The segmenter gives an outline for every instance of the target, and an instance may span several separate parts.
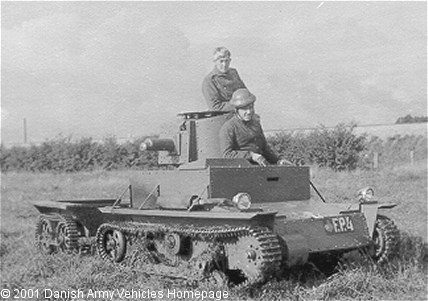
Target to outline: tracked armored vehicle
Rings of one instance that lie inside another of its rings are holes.
[[[398,229],[390,219],[377,213],[381,209],[393,208],[395,204],[380,204],[373,199],[373,190],[369,188],[361,190],[358,199],[352,204],[331,204],[316,196],[311,197],[311,185],[309,168],[304,166],[257,166],[244,159],[221,159],[218,139],[219,129],[230,116],[223,112],[194,112],[179,114],[177,122],[164,132],[159,138],[146,140],[141,147],[143,151],[157,151],[159,164],[168,168],[136,172],[121,196],[117,198],[92,200],[68,200],[35,202],[35,206],[41,213],[36,226],[36,244],[47,252],[78,249],[83,250],[95,245],[100,256],[107,260],[131,266],[141,267],[146,273],[197,280],[209,278],[222,282],[227,279],[234,282],[251,284],[262,282],[283,269],[304,264],[316,258],[337,257],[353,250],[366,250],[378,262],[388,261],[394,254],[398,238]]]

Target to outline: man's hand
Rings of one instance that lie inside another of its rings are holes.
[[[291,162],[285,159],[280,159],[277,163],[277,165],[286,166],[293,166],[295,165]]]
[[[269,164],[267,160],[261,155],[256,153],[251,152],[251,157],[252,161],[256,162],[258,164],[263,167],[267,166]]]

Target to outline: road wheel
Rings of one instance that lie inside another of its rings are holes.
[[[103,259],[107,259],[116,262],[120,262],[124,259],[126,252],[126,239],[124,234],[120,231],[112,228],[108,225],[101,225],[97,232],[97,245],[98,251],[100,255]]]

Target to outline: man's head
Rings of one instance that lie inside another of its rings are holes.
[[[237,114],[239,118],[240,118],[244,121],[250,121],[253,117],[255,112],[254,107],[254,102],[256,101],[256,97],[247,89],[243,88],[244,89],[239,89],[234,92],[230,101],[230,104],[234,107]]]
[[[229,50],[227,48],[223,47],[217,47],[214,51],[213,56],[214,56],[213,60],[218,71],[222,73],[226,73],[229,69],[231,58],[230,59],[231,54]]]

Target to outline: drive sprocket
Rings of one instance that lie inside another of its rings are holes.
[[[250,285],[266,281],[270,277],[278,273],[281,265],[282,255],[280,244],[276,234],[275,236],[269,228],[247,228],[243,231],[241,231],[241,235],[227,240],[225,242],[225,251],[228,262],[228,271],[239,270],[244,278],[243,285]]]

